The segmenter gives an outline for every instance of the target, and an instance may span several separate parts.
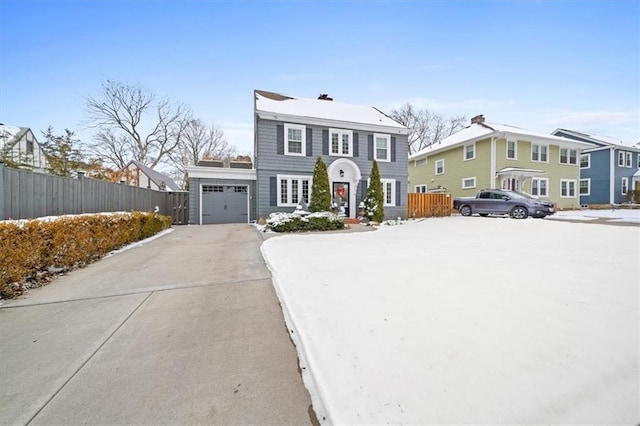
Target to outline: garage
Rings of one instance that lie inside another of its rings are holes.
[[[201,224],[249,223],[249,190],[248,185],[201,185]]]

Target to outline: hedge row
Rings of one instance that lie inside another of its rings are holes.
[[[303,216],[293,213],[271,213],[266,222],[266,228],[278,232],[292,232],[315,231],[322,231],[343,229],[345,225],[344,220],[333,213],[329,212],[318,212]]]
[[[19,221],[0,221],[0,298],[12,298],[22,293],[25,288],[41,285],[49,281],[53,274],[70,270],[90,263],[100,258],[109,252],[125,245],[151,236],[171,226],[171,218],[153,213],[134,212],[130,213],[89,214]]]

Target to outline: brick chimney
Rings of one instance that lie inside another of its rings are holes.
[[[320,100],[334,101],[333,100],[333,98],[329,97],[328,94],[320,94],[317,99]]]
[[[471,124],[481,124],[485,122],[485,120],[484,115],[481,114],[471,118]]]

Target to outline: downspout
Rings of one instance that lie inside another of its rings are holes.
[[[615,159],[616,161],[615,155],[615,151],[614,147],[610,147],[610,178],[609,176],[610,186],[609,190],[610,192],[610,204],[614,205],[615,197]]]
[[[491,189],[495,189],[496,171],[496,137],[492,135],[491,142],[491,150],[490,173],[490,180],[491,184],[490,187]]]

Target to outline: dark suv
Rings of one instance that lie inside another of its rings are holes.
[[[554,205],[552,202],[535,198],[527,194],[506,190],[489,189],[479,191],[475,197],[471,198],[455,198],[452,205],[464,216],[469,216],[475,213],[485,217],[489,214],[503,215],[508,214],[512,217],[518,219],[523,219],[529,216],[540,218],[554,214],[555,210]]]

